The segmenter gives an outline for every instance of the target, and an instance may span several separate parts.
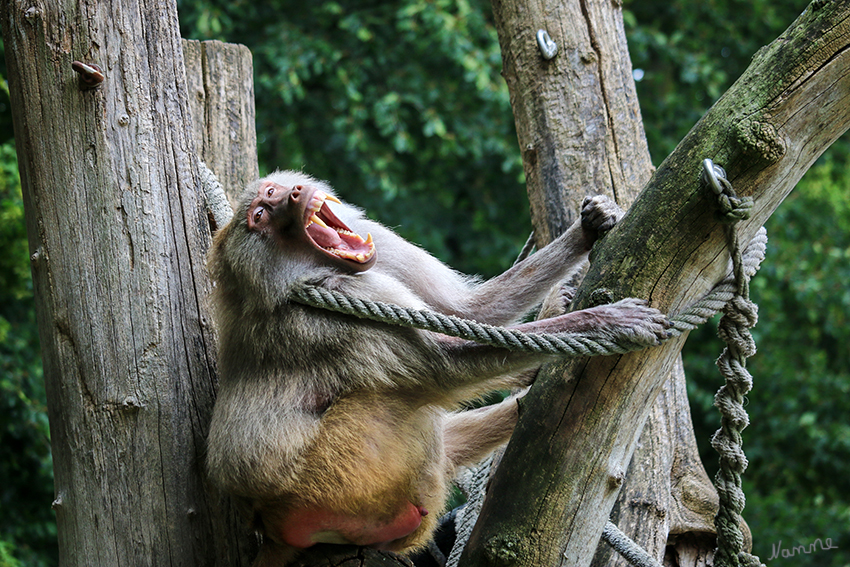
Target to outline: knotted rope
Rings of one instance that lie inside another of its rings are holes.
[[[749,276],[744,268],[739,248],[738,236],[734,223],[749,216],[753,201],[748,198],[738,199],[726,178],[724,170],[705,159],[703,179],[718,196],[726,228],[727,241],[732,257],[736,288],[734,297],[723,307],[724,314],[718,326],[718,336],[728,345],[716,362],[726,382],[715,395],[715,405],[721,413],[721,428],[712,436],[711,444],[720,456],[720,469],[715,478],[715,486],[719,495],[719,508],[715,520],[717,543],[714,565],[718,567],[756,567],[762,565],[758,557],[743,551],[744,542],[741,525],[745,499],[741,486],[741,476],[748,464],[742,448],[742,431],[750,423],[743,404],[745,396],[752,388],[752,377],[746,369],[746,359],[756,353],[756,345],[749,330],[757,323],[757,307],[749,298]]]

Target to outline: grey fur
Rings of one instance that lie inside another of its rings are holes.
[[[578,222],[554,242],[497,277],[483,282],[455,271],[348,204],[332,204],[333,213],[359,235],[372,234],[377,252],[375,264],[367,271],[348,271],[282,229],[272,235],[249,231],[249,206],[263,185],[272,182],[283,188],[303,186],[334,194],[327,184],[297,172],[278,172],[249,186],[232,220],[216,237],[208,265],[216,286],[212,297],[220,340],[219,365],[221,384],[209,435],[208,470],[213,482],[249,503],[266,529],[294,507],[317,506],[369,512],[358,500],[359,462],[345,462],[345,453],[324,468],[310,456],[360,451],[362,441],[330,436],[323,424],[328,417],[361,416],[351,427],[363,427],[362,415],[375,416],[378,436],[393,436],[392,423],[398,423],[400,455],[382,455],[410,467],[411,486],[405,498],[418,506],[420,495],[431,508],[442,506],[446,481],[458,466],[481,457],[508,438],[516,418],[516,400],[510,399],[483,414],[468,417],[452,413],[461,403],[494,389],[527,385],[548,355],[510,352],[428,332],[366,321],[290,302],[287,298],[292,287],[304,281],[360,298],[441,312],[495,325],[513,325],[544,300],[549,292],[583,265],[598,233],[611,228],[622,213],[610,199],[598,196],[585,200],[582,215],[584,226]],[[649,344],[666,336],[668,323],[661,313],[632,298],[616,303],[517,326],[525,331],[568,332],[594,330],[604,336],[640,338]],[[569,302],[559,298],[560,291],[547,300],[546,314],[555,314]],[[423,544],[428,533],[405,539],[399,549]],[[357,409],[360,398],[374,406]],[[277,541],[280,528],[268,536]],[[293,234],[304,228],[296,223]]]

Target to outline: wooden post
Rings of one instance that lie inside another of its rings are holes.
[[[252,55],[246,46],[215,41],[184,40],[183,45],[187,74],[190,110],[193,118],[192,131],[196,149],[201,160],[213,171],[232,203],[241,193],[248,183],[258,178],[257,147]]]
[[[205,300],[210,286],[203,266],[210,238],[206,212],[198,189],[197,158],[192,140],[182,50],[175,3],[162,0],[127,0],[36,3],[0,0],[0,7],[36,297],[53,448],[60,561],[62,565],[212,565],[224,562],[222,549],[236,545],[228,530],[216,525],[220,518],[202,480],[204,444],[215,392],[215,348]],[[105,78],[99,83],[91,65],[99,66]],[[71,67],[76,60],[82,63],[83,78]]]
[[[621,10],[610,3],[554,1],[511,2],[494,0],[493,6],[502,52],[504,75],[509,89],[525,171],[537,245],[544,245],[568,228],[578,217],[581,202],[586,194],[605,193],[627,207],[648,180],[653,169],[647,148],[622,25]],[[558,47],[558,54],[552,59],[545,59],[538,44],[537,34],[545,31]]]
[[[231,199],[239,194],[246,185],[258,177],[256,143],[252,56],[250,50],[243,45],[225,43],[218,41],[184,40],[183,45],[193,141],[199,157],[214,174]],[[215,533],[211,542],[216,548],[217,565],[250,565],[258,550],[258,540],[251,530],[248,520],[237,511],[231,498],[208,484],[207,489],[212,511],[216,516],[213,522]]]

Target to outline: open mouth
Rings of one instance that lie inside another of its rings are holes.
[[[365,239],[352,231],[341,221],[335,216],[326,203],[326,201],[341,203],[336,197],[327,194],[320,190],[316,190],[311,199],[305,214],[305,231],[317,247],[334,256],[345,260],[361,264],[367,263],[375,256],[375,247],[370,233]]]

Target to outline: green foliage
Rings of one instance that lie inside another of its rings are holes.
[[[364,207],[371,214],[461,270],[491,275],[503,270],[519,250],[530,229],[521,165],[506,86],[500,75],[501,57],[488,3],[479,1],[413,0],[392,3],[345,0],[312,4],[282,0],[261,4],[244,1],[221,3],[182,1],[181,19],[186,37],[217,37],[246,44],[253,51],[261,169],[299,168],[331,182],[345,198]]]
[[[0,144],[4,144],[13,138],[11,108],[9,97],[9,89],[7,81],[5,79],[6,75],[3,38],[0,35]]]
[[[12,553],[14,547],[10,542],[0,541],[0,567],[20,567],[21,563],[19,560],[15,559]]]
[[[28,566],[54,563],[57,557],[55,518],[50,506],[53,498],[49,436],[29,262],[20,185],[13,143],[0,144],[0,250],[4,250],[0,257],[0,480],[0,565],[16,565],[12,554]]]
[[[776,39],[808,4],[808,0],[708,0],[700,2],[677,0],[667,2],[624,0],[624,16],[633,68],[642,72],[637,88],[650,149],[656,164],[665,158],[705,112],[746,68],[752,56],[759,48]]]

